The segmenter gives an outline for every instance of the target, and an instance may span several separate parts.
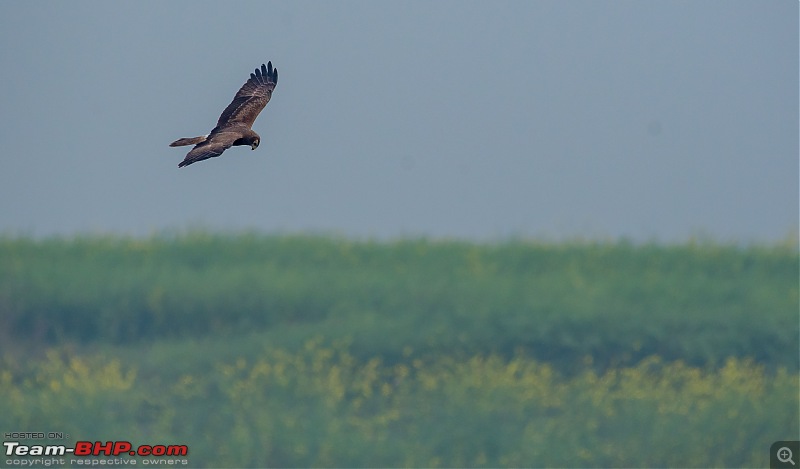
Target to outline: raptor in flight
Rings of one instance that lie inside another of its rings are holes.
[[[222,113],[215,127],[208,135],[190,138],[182,138],[170,143],[172,147],[191,145],[195,145],[178,167],[184,167],[199,161],[218,156],[231,146],[250,145],[252,150],[256,149],[260,142],[260,136],[255,132],[251,128],[256,118],[269,101],[278,79],[278,70],[269,62],[250,75],[250,79],[244,84],[236,94],[233,100]]]

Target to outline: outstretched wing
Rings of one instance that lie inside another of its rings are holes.
[[[220,132],[218,133],[213,133],[203,142],[198,144],[187,154],[185,158],[178,166],[180,168],[191,164],[200,161],[221,155],[226,150],[232,146],[236,139],[240,137],[241,133],[229,132]]]
[[[277,68],[273,68],[270,60],[266,66],[262,64],[261,68],[252,73],[249,79],[236,94],[233,100],[225,109],[218,120],[217,127],[219,128],[236,123],[241,123],[250,128],[261,111],[267,104],[276,85],[278,76]]]

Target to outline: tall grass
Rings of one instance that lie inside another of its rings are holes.
[[[6,428],[59,430],[84,441],[121,439],[140,444],[187,444],[190,450],[188,459],[193,467],[763,467],[772,441],[796,436],[798,421],[798,375],[782,368],[771,374],[751,360],[728,359],[719,369],[703,369],[651,357],[635,366],[610,369],[600,374],[588,369],[567,377],[550,365],[522,356],[477,355],[463,358],[443,357],[388,364],[377,358],[362,362],[341,345],[328,347],[313,339],[298,350],[270,349],[251,357],[214,362],[203,372],[152,375],[120,364],[120,359],[49,354],[45,360],[24,371],[0,372],[0,414]]]
[[[139,239],[96,237],[34,241],[22,238],[0,239],[0,323],[7,343],[15,341],[44,345],[68,342],[80,344],[139,344],[166,339],[233,336],[256,331],[275,332],[275,340],[304,327],[311,336],[322,331],[327,339],[353,339],[353,352],[364,358],[377,355],[388,361],[402,358],[404,349],[420,354],[459,353],[499,353],[509,357],[519,349],[541,360],[577,364],[590,355],[597,367],[632,364],[651,354],[696,365],[721,364],[729,357],[749,357],[766,364],[798,368],[798,258],[796,248],[782,246],[745,248],[707,243],[669,246],[631,244],[626,242],[545,244],[521,241],[482,245],[451,241],[409,240],[381,243],[306,236],[221,235],[198,232],[180,236]]]
[[[126,440],[136,444],[187,444],[191,467],[317,466],[360,467],[533,467],[765,467],[771,441],[799,438],[799,383],[798,252],[795,246],[733,246],[707,242],[672,245],[585,242],[543,243],[520,240],[486,244],[421,239],[378,242],[307,236],[230,235],[196,232],[145,239],[97,236],[42,240],[0,238],[0,427],[12,430],[66,432],[75,440]]]

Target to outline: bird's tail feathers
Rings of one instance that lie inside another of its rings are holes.
[[[173,142],[168,146],[175,147],[180,146],[195,145],[204,142],[209,135],[200,136],[191,138],[182,138]]]

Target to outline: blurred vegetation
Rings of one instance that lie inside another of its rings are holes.
[[[312,339],[297,353],[275,348],[253,357],[219,362],[197,373],[169,374],[150,369],[146,376],[120,364],[120,359],[86,358],[48,353],[47,359],[24,371],[4,370],[0,376],[0,412],[6,428],[58,430],[91,441],[117,438],[138,443],[189,444],[191,466],[232,467],[498,467],[764,467],[770,442],[797,430],[798,375],[782,369],[771,375],[751,360],[728,359],[720,369],[700,369],[651,357],[634,366],[610,369],[600,375],[589,369],[566,378],[546,364],[521,356],[509,359],[493,355],[456,359],[445,357],[389,365],[376,358],[363,363],[340,346],[325,347]]]
[[[771,441],[798,438],[800,407],[798,287],[800,276],[796,243],[768,246],[723,245],[706,241],[672,245],[595,242],[546,243],[518,240],[487,244],[422,239],[387,242],[357,241],[328,237],[193,232],[146,239],[96,236],[37,240],[12,236],[0,239],[0,340],[4,356],[0,372],[0,427],[20,431],[62,431],[82,440],[124,439],[137,444],[188,444],[191,465],[222,467],[395,466],[764,467]]]

